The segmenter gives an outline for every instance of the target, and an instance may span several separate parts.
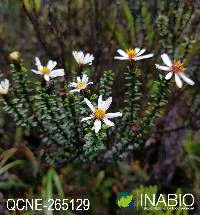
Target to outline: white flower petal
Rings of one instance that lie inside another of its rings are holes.
[[[150,54],[141,56],[137,57],[132,58],[137,61],[138,60],[140,60],[153,57],[153,54]]]
[[[86,98],[84,100],[88,106],[91,110],[93,113],[95,110],[95,109],[91,102]]]
[[[112,102],[112,97],[109,97],[104,103],[102,108],[106,111],[110,106]]]
[[[163,61],[167,66],[171,67],[172,65],[172,63],[169,57],[166,53],[165,53],[161,55],[161,57]]]
[[[83,81],[86,85],[88,81],[88,76],[85,74],[83,74],[82,81],[82,83]]]
[[[114,123],[108,119],[104,118],[103,121],[105,124],[111,127],[112,126],[114,126]]]
[[[165,77],[166,80],[168,80],[172,78],[173,72],[171,72],[167,73],[167,75]]]
[[[77,59],[77,51],[72,51],[72,54],[75,59],[76,61]]]
[[[53,70],[57,64],[57,62],[55,61],[49,60],[47,64],[47,67],[51,70]]]
[[[50,81],[50,77],[46,74],[45,73],[44,78],[47,82]]]
[[[72,51],[73,56],[76,57],[76,56],[78,52],[76,51]]]
[[[91,56],[87,59],[89,65],[92,65],[92,61],[94,60],[94,56],[93,55],[89,55]]]
[[[71,84],[70,82],[68,86],[71,87],[76,87],[77,83],[73,82],[71,82]]]
[[[85,85],[87,86],[91,84],[93,84],[93,82],[90,82]]]
[[[124,57],[128,57],[128,55],[124,50],[120,49],[117,50],[117,51],[120,55]]]
[[[77,80],[77,82],[81,82],[81,79],[78,75]]]
[[[102,96],[101,94],[98,98],[98,108],[102,108],[102,104],[103,100],[102,101]]]
[[[125,57],[115,56],[114,59],[123,60],[129,60],[128,57]]]
[[[32,69],[31,71],[35,73],[35,74],[39,74],[42,75],[42,73],[43,72],[39,71]]]
[[[83,63],[84,59],[84,55],[82,51],[76,52],[78,51],[73,51],[72,53],[74,57],[76,62],[79,64],[85,64]]]
[[[47,67],[50,69],[52,65],[53,61],[51,60],[50,59],[47,63]]]
[[[90,117],[86,117],[82,119],[81,118],[81,122],[83,122],[91,119],[95,117],[91,116],[88,116]]]
[[[88,52],[84,57],[85,62],[86,61],[90,58],[90,54]]]
[[[114,113],[107,113],[105,116],[105,118],[109,119],[110,118],[114,118],[123,116],[122,115],[122,113],[118,112]]]
[[[92,65],[92,61],[91,61],[87,63],[89,64],[87,65]]]
[[[84,59],[84,54],[81,50],[79,53],[78,51],[78,58],[79,62],[83,61]]]
[[[4,82],[6,87],[9,87],[9,80],[7,79],[6,78]]]
[[[190,85],[194,85],[196,83],[194,81],[189,78],[183,73],[179,73],[179,75],[186,83]]]
[[[60,76],[64,76],[65,75],[64,70],[65,69],[55,69],[57,70],[52,70],[49,75],[51,78],[59,77]]]
[[[135,48],[136,53],[138,54],[139,53],[141,49],[137,47],[138,48]]]
[[[37,57],[35,57],[35,65],[37,66],[38,70],[41,70],[42,68],[42,66],[39,58]]]
[[[157,69],[159,69],[165,71],[169,71],[170,69],[170,68],[166,66],[162,66],[157,64],[155,64]]]
[[[80,92],[80,89],[73,89],[75,90],[70,90],[71,93],[78,92]]]
[[[175,80],[176,84],[180,89],[183,85],[182,82],[178,74],[175,74]]]
[[[101,121],[97,119],[96,119],[94,123],[94,125],[95,133],[99,133],[98,132],[101,128]]]
[[[137,56],[139,56],[145,53],[146,49],[141,49],[137,54]]]

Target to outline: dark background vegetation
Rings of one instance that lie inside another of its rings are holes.
[[[77,50],[93,53],[95,57],[93,79],[97,87],[102,71],[112,69],[116,75],[113,90],[114,103],[113,108],[120,107],[124,93],[122,69],[126,65],[113,59],[117,48],[142,47],[155,54],[154,58],[146,61],[142,61],[139,65],[143,71],[142,78],[143,83],[148,83],[142,87],[143,98],[141,104],[141,115],[149,96],[148,92],[153,79],[158,78],[158,71],[153,67],[156,62],[161,62],[159,54],[166,52],[173,57],[184,61],[191,77],[197,84],[193,87],[185,86],[180,90],[172,83],[168,104],[162,111],[161,116],[157,121],[156,125],[149,133],[146,143],[138,148],[125,159],[114,165],[108,165],[103,167],[98,163],[91,165],[85,164],[78,166],[70,164],[54,169],[48,164],[38,159],[40,152],[36,149],[41,145],[37,138],[37,134],[14,124],[11,117],[2,111],[0,113],[0,149],[2,153],[0,160],[7,156],[9,162],[17,162],[0,173],[0,198],[19,197],[48,196],[48,182],[53,184],[53,177],[58,177],[64,186],[63,191],[58,194],[73,197],[88,197],[92,199],[92,207],[91,214],[120,214],[115,203],[115,196],[122,191],[132,191],[142,186],[156,185],[160,193],[165,192],[175,193],[178,187],[184,193],[194,193],[198,200],[200,195],[200,93],[200,52],[199,48],[200,24],[200,0],[193,1],[169,0],[135,1],[115,0],[65,0],[55,1],[49,0],[35,1],[35,5],[30,6],[28,1],[1,0],[0,5],[0,70],[6,77],[10,78],[9,53],[16,50],[20,51],[25,63],[34,68],[34,56],[39,56],[45,63],[49,58],[58,61],[60,67],[65,69],[68,81],[73,77],[74,61],[71,52]],[[200,210],[196,204],[196,209],[190,214],[199,214]],[[2,204],[0,208],[0,214],[4,213],[5,209]],[[52,194],[57,193],[56,188]],[[34,76],[30,73],[30,78]]]

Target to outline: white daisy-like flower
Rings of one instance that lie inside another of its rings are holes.
[[[114,59],[123,60],[137,61],[140,60],[153,57],[153,54],[143,55],[141,54],[144,54],[146,50],[146,49],[135,48],[135,49],[130,48],[125,51],[121,49],[118,49],[117,52],[118,52],[120,56],[115,56]]]
[[[188,84],[190,85],[194,85],[195,83],[194,81],[187,77],[184,73],[184,72],[186,69],[183,64],[179,61],[175,60],[172,62],[168,55],[165,53],[161,55],[161,57],[166,66],[164,66],[156,64],[156,68],[160,69],[158,70],[168,71],[167,75],[165,77],[166,80],[168,80],[172,78],[172,77],[174,73],[176,85],[180,88],[183,86],[182,80]]]
[[[8,93],[9,87],[10,86],[9,81],[10,80],[6,79],[5,80],[0,82],[0,94],[4,94],[4,95]]]
[[[70,91],[71,92],[80,92],[80,91],[85,89],[88,85],[93,84],[93,82],[88,82],[88,78],[89,79],[87,75],[85,73],[82,77],[82,80],[78,75],[77,80],[77,82],[73,82],[69,84],[69,88],[70,87],[76,88]]]
[[[37,74],[42,75],[46,81],[49,81],[51,77],[52,78],[58,77],[60,76],[64,76],[65,74],[64,69],[53,69],[56,67],[57,63],[56,61],[49,60],[46,66],[42,66],[39,58],[37,56],[35,59],[35,65],[37,66],[37,70],[32,69],[33,72]]]
[[[88,53],[84,55],[85,54],[81,51],[73,51],[72,53],[78,65],[80,66],[88,64],[88,65],[92,65],[92,61],[94,60],[94,56],[92,54]]]
[[[89,117],[84,118],[80,121],[86,121],[94,118],[95,119],[94,124],[93,130],[94,129],[96,133],[101,129],[102,122],[103,122],[110,127],[115,125],[114,124],[112,121],[109,120],[109,119],[117,117],[121,117],[122,115],[123,114],[119,112],[113,113],[106,113],[107,110],[110,106],[112,102],[112,97],[110,97],[105,101],[102,100],[102,95],[100,95],[98,99],[98,104],[96,108],[93,105],[87,98],[84,99],[89,108],[91,109],[92,113]]]

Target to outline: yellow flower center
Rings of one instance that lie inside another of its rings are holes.
[[[102,120],[103,119],[105,115],[105,111],[103,109],[99,108],[97,108],[94,113],[95,117],[98,119]]]
[[[186,69],[183,64],[184,63],[182,63],[179,61],[174,60],[174,61],[171,67],[170,66],[170,71],[175,72],[173,73],[178,73],[182,72]]]
[[[85,86],[85,83],[81,81],[76,84],[76,88],[81,89]]]
[[[137,56],[137,54],[136,49],[130,49],[130,48],[126,50],[127,54],[128,54],[128,58],[131,60],[133,60],[133,58]]]
[[[50,70],[48,67],[43,67],[42,69],[42,73],[45,74],[49,74]]]

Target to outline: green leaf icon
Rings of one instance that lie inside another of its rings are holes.
[[[119,199],[117,203],[119,207],[123,207],[124,208],[128,207],[131,202],[133,198],[133,195],[128,195],[130,196],[126,196]]]

